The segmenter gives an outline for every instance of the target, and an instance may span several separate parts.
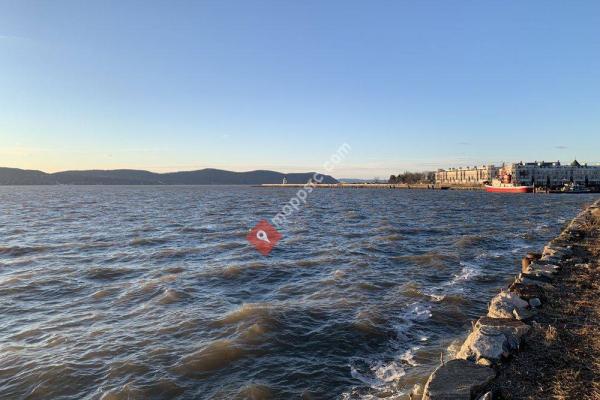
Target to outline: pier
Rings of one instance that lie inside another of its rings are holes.
[[[315,184],[310,186],[315,188],[330,189],[408,189],[431,190],[484,190],[484,186],[481,184],[455,184],[451,185],[447,184],[442,185],[433,183],[427,184],[423,183],[415,184],[401,184],[379,183],[340,183],[336,184]],[[287,184],[265,184],[259,185],[260,187],[281,188],[302,188],[307,184]]]

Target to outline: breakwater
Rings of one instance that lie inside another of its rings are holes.
[[[503,290],[490,301],[487,313],[476,321],[454,360],[443,362],[429,377],[423,391],[422,400],[463,399],[486,400],[512,398],[598,398],[596,354],[600,349],[596,339],[598,334],[596,298],[598,294],[597,276],[600,239],[600,200],[597,200],[573,219],[558,237],[548,243],[541,254],[530,254],[522,261],[522,270],[507,290]],[[560,342],[560,336],[579,337],[570,341]],[[569,292],[578,292],[573,300],[568,299]],[[583,353],[570,359],[570,353]],[[525,355],[519,355],[523,346]],[[564,373],[572,368],[573,374]],[[561,312],[568,315],[556,315]]]

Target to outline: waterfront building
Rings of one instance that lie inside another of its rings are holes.
[[[511,182],[517,185],[534,185],[540,187],[557,188],[570,183],[590,187],[600,187],[600,165],[581,164],[576,159],[572,163],[564,165],[559,162],[523,162],[506,164],[500,167],[492,166],[450,168],[438,170],[435,175],[437,185],[457,185],[480,184],[490,182],[494,179]]]
[[[435,174],[435,182],[438,184],[482,184],[490,181],[498,176],[498,167],[491,165],[484,165],[482,166],[464,167],[444,169],[439,169]]]
[[[504,167],[504,172],[512,176],[512,180],[517,184],[526,185],[532,185],[546,187],[559,187],[569,183],[586,186],[600,187],[600,166],[596,165],[580,164],[576,159],[572,163],[565,165],[561,164],[560,161],[552,162],[534,162],[522,163],[524,162],[510,164]]]

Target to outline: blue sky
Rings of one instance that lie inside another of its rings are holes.
[[[94,168],[134,168],[165,171],[214,167],[237,170],[270,169],[292,172],[318,169],[343,142],[352,145],[352,152],[331,174],[338,177],[385,177],[404,170],[429,170],[437,167],[538,159],[600,161],[600,3],[596,1],[330,1],[315,0],[241,1],[0,1],[0,165],[49,171]]]

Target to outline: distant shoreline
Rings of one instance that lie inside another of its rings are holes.
[[[261,170],[238,172],[207,168],[200,170],[163,173],[158,173],[142,170],[119,169],[115,170],[77,170],[52,173],[46,173],[42,171],[0,167],[0,186],[13,185],[155,185],[159,186],[174,185],[256,185],[286,181],[293,184],[304,184],[315,175],[315,172],[295,173],[284,173],[275,171]],[[321,174],[324,183],[331,184],[338,184],[337,180],[330,175]]]
[[[446,185],[442,186],[431,183],[427,184],[401,184],[379,183],[338,183],[336,184],[314,184],[313,187],[318,188],[353,189],[408,189],[431,190],[484,190],[484,186],[479,184],[473,185]],[[291,184],[262,184],[261,187],[276,188],[299,188],[304,186],[306,184]]]

